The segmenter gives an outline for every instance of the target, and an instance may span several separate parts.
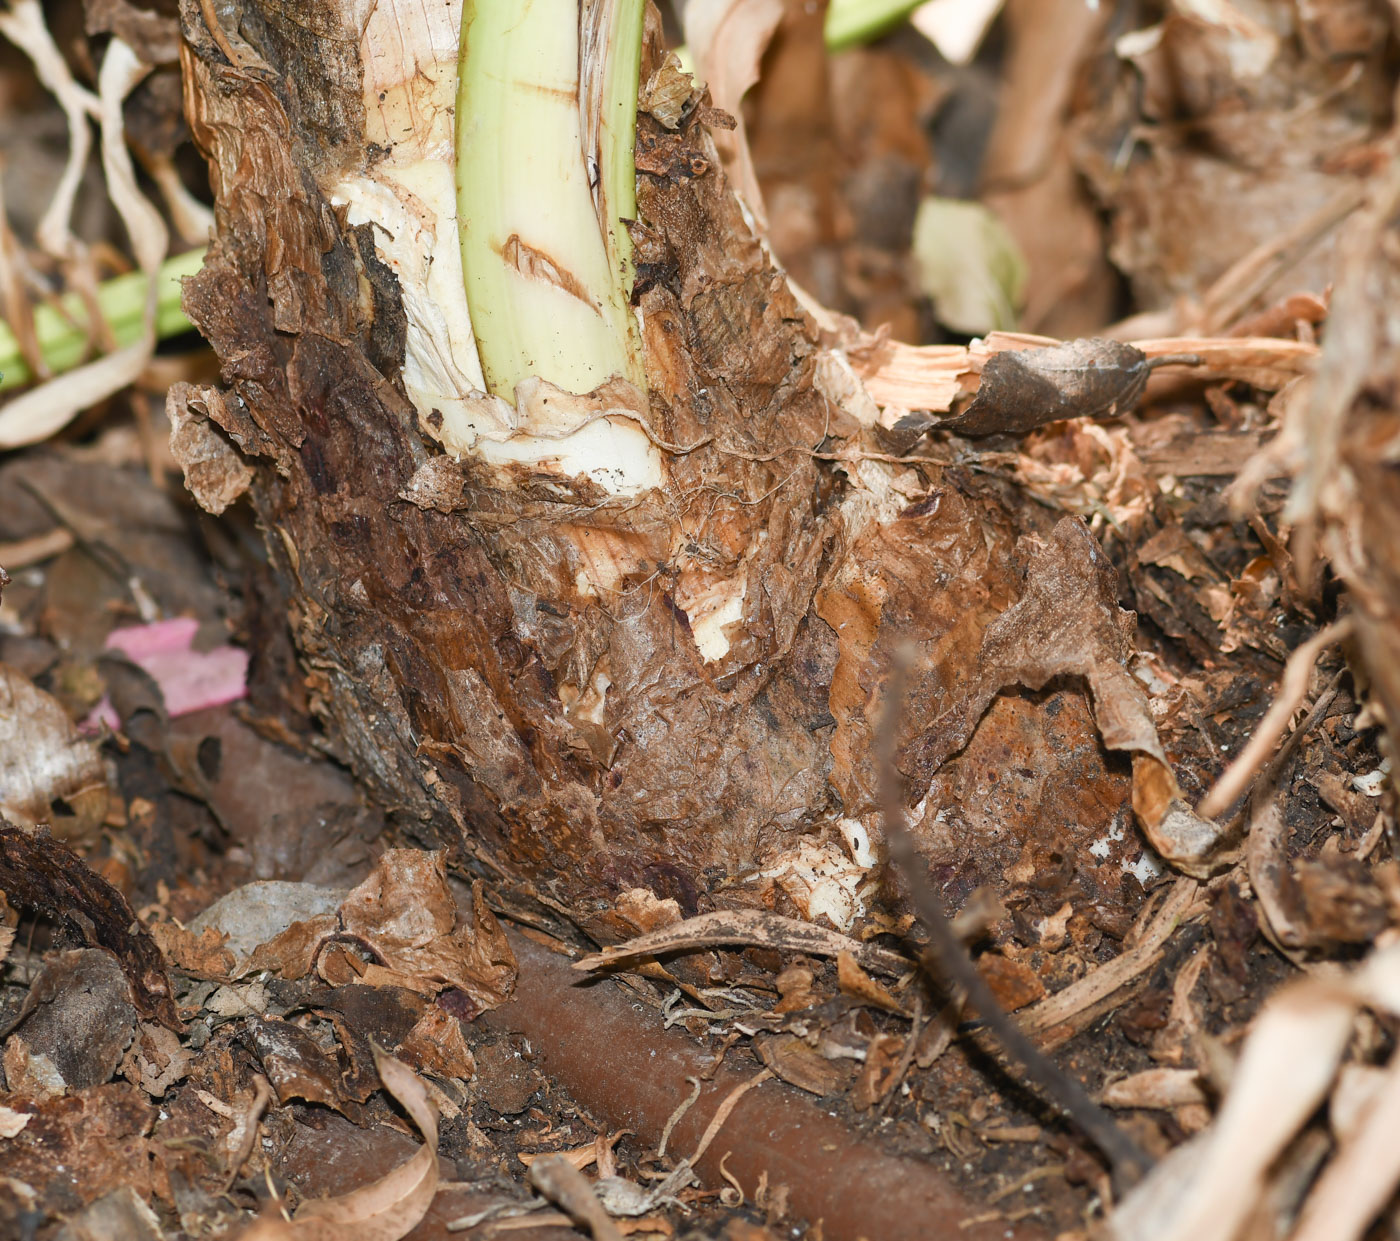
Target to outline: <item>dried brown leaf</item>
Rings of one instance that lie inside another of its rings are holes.
[[[1101,1099],[1104,1105],[1121,1108],[1143,1108],[1168,1109],[1191,1104],[1201,1104],[1208,1101],[1196,1069],[1155,1068],[1142,1071],[1112,1083],[1104,1088]]]
[[[793,1035],[780,1035],[756,1040],[755,1046],[763,1063],[775,1076],[791,1085],[818,1096],[830,1096],[841,1090],[851,1078],[850,1062],[829,1059]]]
[[[850,952],[844,951],[837,954],[838,983],[842,993],[863,1004],[903,1016],[908,1016],[907,1010],[888,990],[869,976],[854,959]]]
[[[715,105],[737,118],[741,118],[743,97],[759,78],[761,59],[784,14],[783,0],[699,0],[685,8],[684,19],[686,38],[697,68],[697,76],[707,84]],[[742,198],[763,227],[766,216],[764,202],[742,122],[734,131],[714,134],[716,146]]]
[[[851,1103],[858,1110],[868,1110],[884,1097],[900,1064],[905,1042],[904,1038],[889,1034],[879,1034],[871,1041],[867,1048],[865,1062],[852,1090]]]
[[[497,920],[486,905],[479,882],[474,886],[473,923],[458,925],[457,905],[446,880],[445,855],[442,851],[386,850],[369,876],[342,900],[337,912],[297,922],[252,952],[244,972],[270,968],[291,979],[303,977],[314,968],[336,969],[350,976],[332,978],[337,982],[360,981],[373,986],[397,986],[431,995],[447,987],[464,991],[480,1011],[497,1006],[509,995],[515,976],[515,960]],[[351,948],[357,945],[374,960],[368,965],[351,964]],[[331,944],[343,950],[339,959],[323,953]]]
[[[27,828],[45,822],[62,838],[81,842],[97,831],[108,806],[107,772],[95,744],[78,733],[58,700],[36,686],[16,669],[0,663],[0,813]],[[55,814],[54,802],[71,806],[71,813]]]
[[[980,387],[969,408],[938,426],[969,436],[1025,432],[1052,421],[1081,417],[1112,417],[1130,410],[1143,395],[1154,362],[1131,344],[1090,337],[1043,348],[995,353],[983,366]]]
[[[87,1088],[108,1082],[135,1034],[136,1020],[128,985],[119,962],[108,952],[97,949],[79,949],[50,956],[32,983],[14,1027],[27,1044],[31,1056],[46,1056],[69,1088]]]
[[[293,1098],[324,1105],[341,1112],[354,1122],[363,1116],[357,1104],[347,1097],[340,1066],[306,1030],[285,1021],[253,1017],[243,1025],[243,1038],[260,1063],[280,1102],[285,1104]]]
[[[203,978],[225,980],[232,977],[235,961],[233,954],[224,946],[227,935],[207,926],[199,933],[174,923],[154,923],[149,926],[151,936],[169,963],[183,971]]]
[[[170,425],[170,452],[183,471],[185,484],[201,508],[212,514],[221,514],[249,488],[254,471],[241,457],[224,431],[218,428],[210,418],[193,406],[211,401],[223,405],[223,396],[216,389],[202,389],[186,383],[177,383],[168,390],[166,410]]]
[[[121,1067],[122,1074],[148,1094],[156,1098],[162,1097],[170,1087],[188,1075],[195,1055],[193,1051],[181,1043],[177,1035],[163,1026],[142,1022],[138,1027],[136,1036]]]
[[[464,1036],[461,1021],[440,1007],[432,1006],[423,1015],[397,1049],[397,1054],[418,1071],[431,1073],[460,1080],[468,1079],[475,1074],[475,1060]]]
[[[530,1166],[529,1179],[532,1185],[558,1206],[578,1225],[588,1229],[596,1241],[621,1241],[622,1234],[607,1213],[589,1181],[566,1155],[553,1154],[536,1159]]]
[[[263,1216],[244,1236],[259,1241],[397,1241],[413,1230],[428,1210],[439,1184],[437,1115],[423,1083],[399,1061],[382,1053],[375,1053],[376,1067],[386,1089],[401,1103],[423,1135],[425,1144],[407,1161],[373,1183],[338,1197],[305,1201],[290,1222],[274,1215]]]
[[[1019,684],[1036,691],[1060,677],[1082,678],[1090,689],[1095,720],[1104,746],[1133,755],[1133,807],[1152,845],[1166,861],[1188,874],[1203,878],[1221,863],[1225,835],[1215,823],[1197,816],[1187,805],[1162,747],[1144,688],[1124,667],[1134,652],[1134,617],[1118,608],[1115,570],[1082,520],[1066,517],[1055,526],[1048,540],[1026,540],[1023,544],[1031,556],[1021,599],[988,626],[983,636],[976,680],[932,727],[922,745],[939,758],[961,749],[994,699],[1006,687]]]

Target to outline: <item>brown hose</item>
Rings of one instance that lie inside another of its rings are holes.
[[[961,1222],[980,1213],[929,1163],[884,1153],[876,1140],[861,1137],[809,1097],[769,1080],[742,1095],[697,1167],[708,1186],[719,1188],[721,1158],[751,1201],[764,1172],[770,1187],[787,1186],[790,1214],[821,1225],[827,1241],[938,1241],[1044,1241],[1046,1233],[1030,1224],[992,1220],[963,1227]],[[512,933],[520,973],[514,999],[480,1019],[489,1029],[522,1033],[541,1056],[542,1067],[610,1128],[631,1128],[642,1143],[654,1148],[668,1119],[693,1090],[686,1080],[711,1070],[712,1057],[683,1032],[662,1030],[656,1013],[608,980],[581,980],[567,959]],[[678,1157],[692,1154],[720,1104],[758,1070],[742,1071],[722,1068],[670,1134],[667,1150]]]

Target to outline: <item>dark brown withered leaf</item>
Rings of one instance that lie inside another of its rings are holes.
[[[829,1096],[837,1093],[849,1082],[852,1075],[849,1061],[840,1061],[829,1059],[797,1037],[790,1035],[779,1035],[755,1040],[755,1046],[765,1066],[777,1077],[793,1086],[819,1096]]]
[[[162,954],[121,893],[43,829],[28,833],[0,819],[0,889],[14,908],[42,914],[59,923],[91,947],[104,949],[114,954],[128,977],[137,1011],[179,1033],[184,1027],[177,1014]]]
[[[344,1089],[340,1067],[306,1030],[281,1020],[251,1018],[243,1029],[243,1040],[260,1062],[280,1101],[284,1103],[293,1098],[321,1104],[339,1111],[353,1122],[358,1122],[363,1114],[356,1102],[348,1097]]]
[[[81,949],[53,955],[34,979],[15,1027],[31,1055],[45,1055],[58,1071],[66,1087],[80,1089],[101,1085],[110,1079],[136,1031],[136,1017],[122,969],[110,954],[96,949]]]
[[[935,425],[968,436],[1026,432],[1053,421],[1081,417],[1112,417],[1132,408],[1143,394],[1151,370],[1162,364],[1186,360],[1177,356],[1150,359],[1133,345],[1102,338],[1084,338],[1036,349],[1002,351],[991,356],[982,368],[980,388],[965,412]]]

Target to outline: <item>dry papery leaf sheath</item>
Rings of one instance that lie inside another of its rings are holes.
[[[968,856],[967,833],[925,795],[941,767],[964,749],[1000,688],[1061,678],[1055,726],[1093,733],[1134,756],[1136,808],[1160,849],[1203,871],[1220,839],[1183,805],[1138,686],[1122,669],[1132,651],[1130,618],[1118,611],[1107,565],[1082,522],[1061,522],[962,468],[890,460],[875,406],[844,353],[831,347],[751,230],[716,161],[702,100],[638,119],[638,221],[632,229],[648,392],[615,382],[584,398],[523,384],[515,408],[477,391],[457,306],[441,283],[457,249],[450,207],[450,110],[438,92],[452,85],[459,9],[426,14],[385,0],[361,31],[331,7],[307,24],[272,2],[247,5],[237,30],[215,30],[187,11],[185,100],[195,138],[210,160],[219,228],[206,268],[187,285],[186,309],[223,360],[223,387],[177,389],[176,406],[221,428],[259,468],[251,490],[330,742],[419,840],[465,842],[490,865],[537,880],[608,941],[636,929],[613,908],[619,894],[643,890],[689,914],[718,905],[764,904],[848,929],[866,909],[880,837],[873,733],[894,651],[916,647],[897,747],[915,839],[930,857]],[[1128,780],[1093,744],[1047,756],[1046,802],[1063,802],[1070,850],[1102,833],[1129,796]],[[658,484],[578,453],[603,429],[634,448]],[[973,871],[1006,865],[1021,845],[1008,833],[973,846]],[[652,13],[641,81],[664,62]],[[1081,791],[1094,781],[1113,789],[1115,805]]]

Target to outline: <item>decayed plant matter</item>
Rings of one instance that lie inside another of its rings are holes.
[[[606,939],[636,930],[657,900],[687,914],[712,904],[773,904],[847,928],[864,912],[880,844],[873,736],[891,660],[914,651],[898,750],[917,840],[934,860],[967,851],[930,790],[942,765],[972,742],[969,762],[996,761],[973,741],[981,717],[1005,687],[1071,687],[1036,795],[1063,821],[1067,848],[1083,847],[1110,822],[1129,789],[1091,737],[1133,756],[1132,803],[1155,846],[1185,870],[1204,875],[1229,841],[1187,807],[1157,738],[1143,688],[1124,670],[1134,648],[1108,565],[1085,526],[1016,501],[999,483],[959,467],[951,455],[902,458],[888,429],[900,412],[870,395],[914,377],[927,409],[975,386],[980,358],[963,349],[912,357],[801,301],[728,188],[706,128],[727,123],[648,33],[640,76],[633,303],[643,362],[580,393],[515,367],[484,375],[462,286],[457,230],[487,225],[454,214],[452,106],[460,12],[454,4],[428,14],[381,2],[361,27],[327,9],[308,26],[271,4],[250,6],[237,31],[190,23],[185,50],[187,114],[213,171],[219,227],[206,269],[187,286],[187,310],[223,359],[225,387],[174,392],[175,422],[215,422],[247,456],[265,461],[252,490],[331,742],[418,836],[460,839],[490,864],[542,882]],[[582,302],[590,284],[524,226],[488,240],[513,280]],[[1014,861],[1021,841],[996,831],[979,841],[976,868]],[[1301,361],[1242,343],[1235,356],[1289,378]],[[1029,698],[1007,709],[1024,722],[1043,709]],[[1086,790],[1095,783],[1118,790],[1116,805]],[[462,202],[496,192],[462,184]]]

